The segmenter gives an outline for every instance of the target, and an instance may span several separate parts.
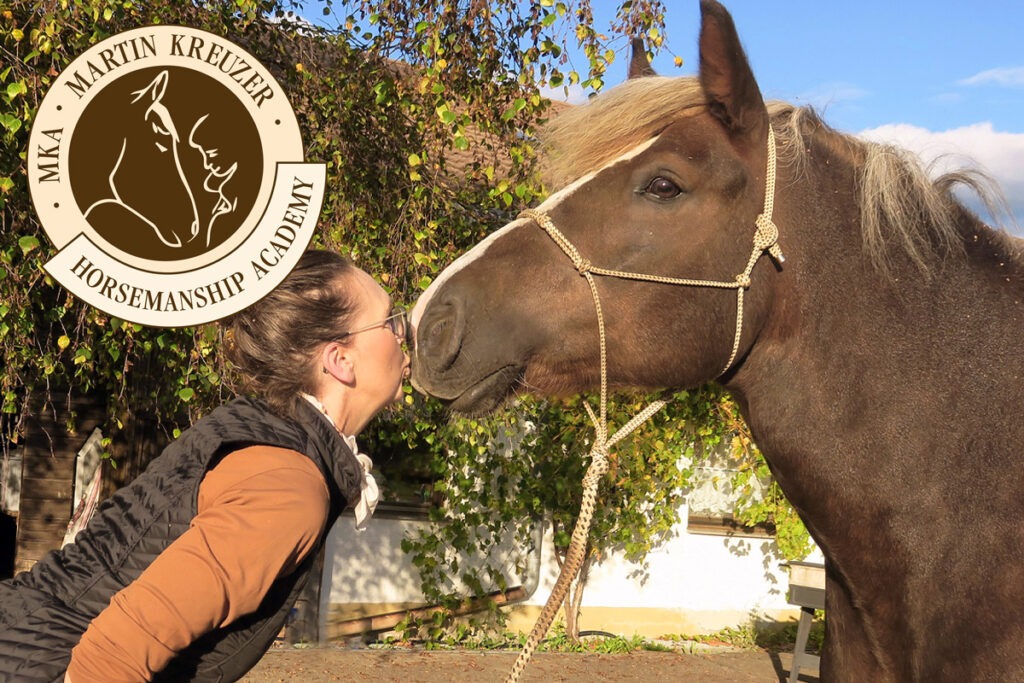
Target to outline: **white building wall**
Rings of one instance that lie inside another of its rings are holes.
[[[584,595],[582,629],[606,630],[622,635],[697,634],[746,625],[753,621],[789,619],[796,611],[786,600],[788,576],[770,538],[737,538],[687,533],[684,522],[675,529],[674,538],[648,554],[646,568],[612,554],[592,568]],[[321,614],[326,615],[342,606],[359,607],[363,614],[392,611],[394,607],[422,604],[419,574],[400,547],[404,535],[429,524],[424,521],[375,518],[364,533],[355,531],[352,518],[345,515],[329,534],[325,564]],[[549,534],[526,577],[509,576],[510,586],[523,585],[530,595],[517,609],[524,617],[513,621],[513,629],[526,630],[552,590],[558,573]]]

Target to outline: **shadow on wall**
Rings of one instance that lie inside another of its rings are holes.
[[[401,549],[402,537],[422,523],[415,520],[393,519],[376,515],[364,532],[355,531],[353,518],[349,513],[341,516],[329,534],[323,574],[331,579],[325,586],[332,603],[388,603],[415,600],[419,593],[418,575],[411,568],[411,561]]]
[[[378,630],[376,620],[373,628],[365,624],[358,626],[364,620],[426,606],[419,573],[412,560],[401,548],[403,538],[428,529],[431,523],[424,519],[375,518],[365,532],[354,531],[352,517],[344,514],[328,536],[320,604],[321,622],[326,628],[325,634],[328,640],[357,627],[367,630]],[[457,571],[447,587],[467,597],[477,594],[458,578],[465,571],[481,567],[486,556],[503,568],[502,574],[509,591],[498,599],[518,602],[529,597],[536,588],[541,572],[538,552],[524,554],[510,539],[474,556],[459,554]],[[499,591],[499,586],[483,576],[481,589],[486,594]],[[516,566],[523,570],[523,576],[517,575]]]
[[[781,594],[785,587],[780,585],[777,572],[782,565],[786,562],[778,553],[773,541],[753,538],[734,538],[730,537],[723,540],[729,553],[737,557],[746,557],[754,553],[761,555],[765,581],[773,587],[769,590],[773,594]]]

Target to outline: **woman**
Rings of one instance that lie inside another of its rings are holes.
[[[403,349],[406,329],[404,313],[394,311],[387,293],[367,274],[336,254],[310,250],[277,289],[227,323],[228,354],[253,398],[239,398],[209,413],[167,448],[140,477],[105,501],[74,543],[48,555],[32,569],[0,585],[0,680],[7,681],[226,681],[237,680],[257,662],[279,632],[308,575],[328,529],[345,507],[355,506],[357,527],[364,524],[377,500],[368,458],[357,453],[354,439],[376,413],[402,396],[409,360]]]

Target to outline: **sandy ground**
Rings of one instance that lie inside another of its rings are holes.
[[[332,647],[307,649],[272,649],[242,681],[246,683],[322,683],[330,681],[359,681],[407,683],[503,682],[517,657],[517,652],[465,650],[437,651],[391,649],[383,650],[365,649],[355,650]],[[691,681],[702,683],[784,683],[788,681],[792,654],[753,649],[701,654],[640,651],[628,654],[537,653],[520,679],[523,683],[588,682],[598,681],[660,683]],[[818,670],[801,669],[800,682],[819,683]]]

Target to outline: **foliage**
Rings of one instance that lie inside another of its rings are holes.
[[[728,627],[712,633],[692,635],[670,634],[661,636],[659,640],[670,643],[674,646],[687,643],[691,644],[695,643],[713,646],[727,646],[737,648],[761,648],[773,651],[784,650],[792,650],[796,637],[799,624],[795,619],[782,624],[776,623],[758,625],[752,622],[736,627]],[[820,651],[824,641],[825,629],[825,610],[815,610],[808,637],[807,646],[810,651]]]
[[[583,632],[582,639],[570,637],[563,621],[556,621],[552,626],[548,637],[539,645],[538,650],[544,652],[583,652],[605,654],[626,654],[640,650],[655,651],[671,651],[670,647],[658,644],[637,635],[627,637],[601,632]],[[460,621],[451,628],[423,644],[426,649],[500,650],[521,649],[525,641],[524,634],[480,628]],[[381,644],[385,646],[406,646],[416,639],[388,637]],[[408,634],[409,630],[399,630],[399,632]]]
[[[574,636],[567,628],[565,624],[559,621],[553,625],[548,637],[539,645],[538,650],[549,652],[578,652],[608,654],[626,654],[637,651],[653,649],[642,636],[635,635],[627,638],[622,636],[601,632],[585,632]]]
[[[727,437],[729,454],[736,467],[730,482],[731,488],[737,495],[734,517],[740,524],[750,527],[764,525],[773,529],[777,546],[781,555],[788,560],[805,558],[811,549],[811,539],[803,523],[783,494],[778,484],[772,476],[768,465],[754,443],[735,403],[724,397],[712,407],[715,437],[703,440],[704,446],[718,446]],[[761,491],[760,495],[755,495],[755,491]]]
[[[748,649],[761,649],[771,651],[792,651],[796,639],[798,621],[756,624],[751,622],[735,627],[727,627],[711,633],[691,635],[677,634],[665,634],[653,639],[635,635],[629,637],[603,632],[583,631],[578,639],[570,637],[564,621],[556,619],[548,635],[537,648],[543,652],[568,652],[614,654],[625,654],[638,651],[681,652],[691,654],[714,648]],[[427,649],[498,650],[521,649],[526,639],[524,634],[503,630],[485,629],[461,621],[422,645]],[[810,652],[820,652],[824,641],[825,629],[825,612],[817,609],[808,634],[807,647]],[[406,647],[415,642],[416,638],[399,637],[390,634],[372,647]]]
[[[30,205],[26,169],[28,132],[44,92],[74,57],[113,33],[155,23],[188,25],[222,35],[252,51],[281,80],[299,119],[308,160],[325,163],[329,181],[316,242],[349,254],[399,300],[412,301],[454,256],[545,194],[535,177],[534,130],[550,111],[538,87],[601,89],[608,66],[634,35],[644,37],[650,50],[662,48],[664,4],[658,0],[622,1],[607,34],[595,26],[591,2],[493,0],[489,2],[358,0],[317,4],[332,21],[329,31],[299,20],[289,0],[17,0],[0,12],[0,364],[0,438],[4,451],[24,437],[26,415],[74,395],[93,395],[107,407],[105,431],[115,441],[130,422],[147,413],[169,438],[231,394],[231,370],[219,354],[220,330],[216,325],[177,329],[147,328],[112,318],[74,299],[42,269],[52,250]],[[379,418],[365,435],[375,448],[400,448],[429,461],[446,504],[434,512],[435,532],[405,542],[421,572],[428,598],[453,604],[456,594],[506,588],[507,574],[493,564],[469,565],[460,552],[472,549],[486,558],[510,533],[528,553],[536,522],[550,520],[557,546],[564,549],[577,512],[589,429],[577,399],[562,403],[522,401],[514,411],[485,420],[447,420],[437,405],[408,393],[405,410]],[[688,456],[743,431],[734,409],[718,391],[680,392],[670,408],[616,448],[592,534],[591,559],[617,548],[636,561],[673,532],[690,471],[679,463],[680,444]],[[745,507],[749,521],[773,519],[780,530],[790,523],[781,497]],[[624,423],[641,401],[634,397],[609,413],[612,425]],[[567,45],[581,46],[588,63],[574,66]],[[517,450],[494,448],[501,441],[515,443]],[[756,455],[748,440],[740,443],[752,458]],[[451,572],[460,585],[445,582]]]
[[[536,543],[536,524],[550,524],[557,553],[564,557],[580,507],[586,458],[593,432],[579,397],[554,404],[521,399],[512,411],[487,419],[454,423],[445,438],[451,439],[444,462],[438,462],[436,488],[446,503],[431,514],[436,525],[403,542],[421,573],[423,593],[433,602],[454,607],[464,593],[479,594],[507,588],[509,564],[520,578],[530,571],[526,564]],[[765,467],[731,401],[720,389],[708,387],[700,391],[676,393],[665,409],[611,451],[611,469],[602,487],[592,523],[588,552],[582,576],[571,592],[565,610],[568,631],[574,638],[578,630],[577,616],[589,566],[607,553],[616,552],[639,565],[640,574],[648,551],[677,534],[680,510],[689,488],[693,467],[709,449],[733,449],[741,464],[736,476],[742,482],[761,475]],[[755,501],[747,484],[736,515],[745,523],[772,522],[784,538],[807,536],[797,517],[782,517],[789,508],[783,497]],[[611,431],[644,407],[651,397],[631,397],[609,407]],[[796,557],[806,556],[807,548],[794,541],[788,547]],[[430,628],[441,635],[447,622],[438,615]],[[501,554],[510,545],[522,551],[509,559]],[[475,556],[498,559],[481,564],[466,555],[471,550]]]

